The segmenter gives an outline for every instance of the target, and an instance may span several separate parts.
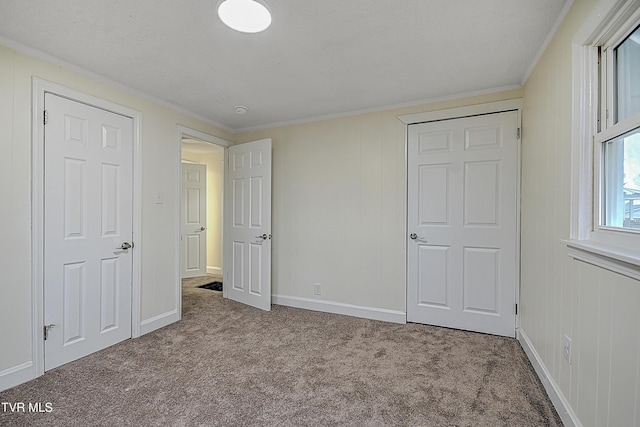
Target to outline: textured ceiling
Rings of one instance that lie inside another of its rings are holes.
[[[222,24],[215,13],[216,0],[191,0],[186,2],[171,0],[0,0],[0,36],[38,50],[207,118],[233,131],[407,103],[521,84],[537,54],[566,4],[565,0],[268,0],[274,16],[272,26],[264,32],[256,34],[237,33]],[[239,115],[233,110],[237,104],[249,107],[248,114]]]

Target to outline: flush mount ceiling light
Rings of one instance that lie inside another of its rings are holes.
[[[270,26],[272,20],[269,8],[264,0],[219,0],[217,7],[218,15],[224,24],[237,31],[247,33],[255,33],[263,31]]]

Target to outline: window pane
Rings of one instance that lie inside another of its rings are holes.
[[[603,202],[604,208],[603,217],[605,226],[634,229],[640,229],[640,127],[621,137],[604,143],[604,171]]]
[[[616,61],[617,113],[616,123],[639,112],[640,112],[640,26],[615,50]]]

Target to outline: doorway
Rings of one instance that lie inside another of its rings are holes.
[[[224,190],[221,197],[223,201],[220,205],[222,222],[221,229],[222,242],[220,241],[223,283],[223,297],[227,298],[268,311],[271,307],[271,194],[272,144],[271,138],[235,145],[220,138],[178,125],[178,151],[182,177],[182,152],[183,140],[193,140],[192,145],[201,145],[203,149],[211,148],[206,145],[216,145],[224,149],[223,165],[220,171],[222,178],[221,185]],[[184,240],[182,232],[183,215],[180,207],[179,240],[182,244],[179,253],[180,272],[183,272],[183,253]],[[180,303],[180,317],[182,317],[182,278],[178,281],[176,289]],[[178,181],[180,203],[182,207],[182,179]],[[225,280],[229,282],[229,286],[224,285]]]
[[[185,127],[179,126],[180,168],[180,236],[181,248],[180,252],[181,278],[179,285],[180,289],[180,299],[182,308],[182,284],[199,285],[215,281],[222,281],[223,267],[223,212],[225,165],[225,148],[231,145],[228,141]]]
[[[182,278],[188,278],[202,276],[209,274],[222,275],[222,236],[223,226],[222,221],[223,203],[224,149],[220,146],[191,138],[182,138],[182,201],[181,205],[183,258],[182,271]]]

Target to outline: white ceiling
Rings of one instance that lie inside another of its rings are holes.
[[[273,25],[263,33],[253,34],[237,33],[222,24],[215,12],[216,0],[0,0],[0,36],[45,53],[187,110],[232,130],[240,130],[403,104],[417,103],[424,100],[520,85],[568,0],[267,0],[273,13]],[[239,115],[233,110],[237,104],[249,107],[248,114]]]

